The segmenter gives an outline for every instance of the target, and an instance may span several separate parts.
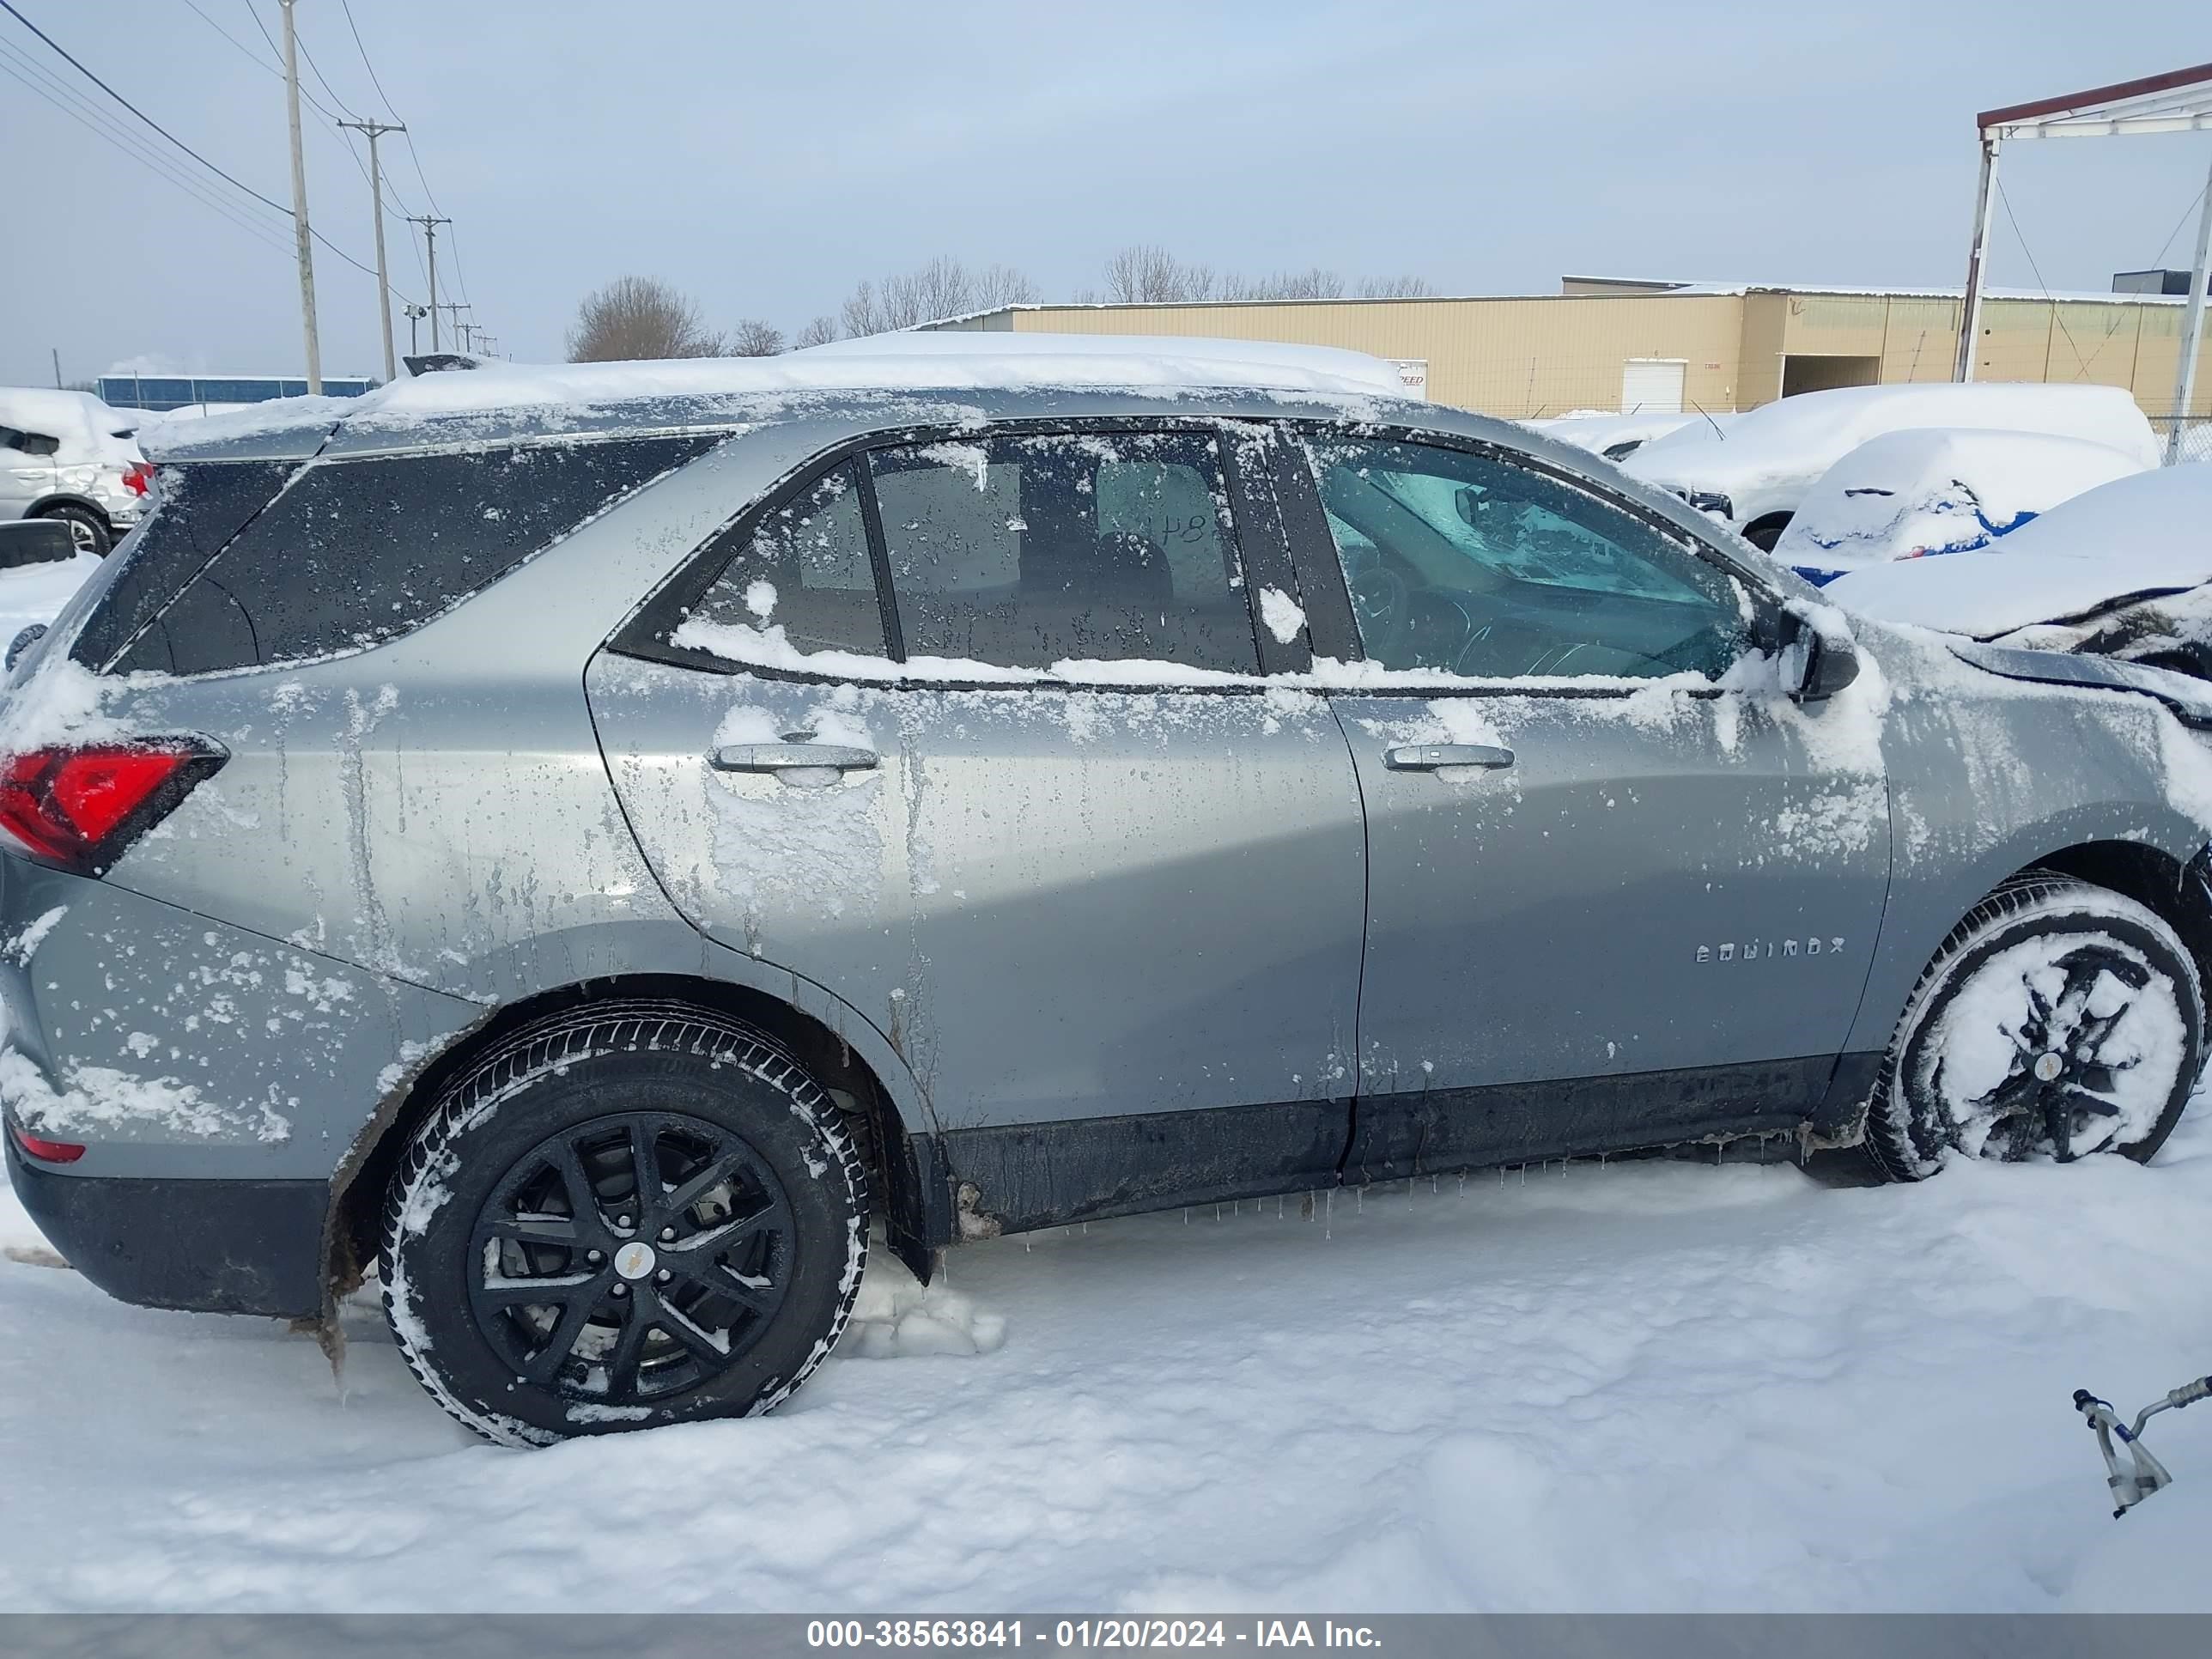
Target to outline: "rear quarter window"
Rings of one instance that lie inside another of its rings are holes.
[[[106,668],[251,519],[278,495],[301,465],[296,461],[247,460],[163,466],[157,474],[155,508],[137,532],[117,547],[87,589],[88,613],[70,648],[71,657],[95,672]],[[64,633],[70,618],[66,611],[56,628]]]
[[[386,643],[443,614],[608,506],[720,441],[718,434],[533,445],[312,463],[233,537],[149,623],[116,666],[188,674],[322,658]]]

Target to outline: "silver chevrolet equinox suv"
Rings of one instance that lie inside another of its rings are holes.
[[[873,1240],[927,1279],[945,1245],[1079,1219],[1641,1147],[1859,1146],[1893,1179],[1919,1180],[1954,1158],[2150,1157],[2173,1128],[2201,1069],[2212,929],[2204,688],[2150,668],[1982,646],[1847,617],[1686,504],[1510,423],[1234,363],[1176,386],[966,370],[933,381],[917,358],[821,361],[427,377],[313,420],[265,410],[220,423],[163,468],[158,508],[9,674],[0,718],[0,977],[10,1030],[0,1070],[9,1176],[38,1224],[93,1283],[140,1304],[317,1319],[374,1273],[401,1351],[446,1410],[506,1443],[765,1410],[791,1394],[837,1341]]]

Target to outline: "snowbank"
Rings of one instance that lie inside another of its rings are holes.
[[[102,567],[103,560],[95,555],[80,553],[70,560],[0,570],[0,650],[4,650],[23,627],[34,623],[50,623],[81,586]]]
[[[2186,463],[2118,479],[2067,501],[1984,550],[1878,566],[1840,576],[1824,591],[1840,606],[1891,620],[1988,639],[2035,623],[2074,617],[2125,596],[2182,591],[2212,581],[2212,464]]]
[[[2069,1405],[2080,1386],[2133,1410],[2209,1367],[2212,1304],[2201,1243],[2212,1229],[2212,1108],[2203,1097],[2157,1161],[1953,1167],[1919,1188],[1824,1188],[1791,1169],[1613,1160],[1240,1205],[999,1239],[950,1252],[950,1282],[922,1292],[874,1251],[849,1340],[787,1407],[771,1416],[515,1453],[475,1443],[422,1395],[366,1297],[345,1304],[343,1385],[312,1340],[272,1322],[162,1313],[114,1304],[70,1273],[0,1257],[0,1607],[31,1610],[1895,1610],[2212,1609],[2212,1579],[2197,1569],[2212,1493],[2212,1407],[2163,1416],[2147,1436],[2179,1483],[2115,1524],[2094,1440]],[[28,1255],[37,1241],[0,1188],[0,1243]]]
[[[1717,493],[1729,497],[1739,526],[1774,512],[1795,512],[1816,479],[1855,447],[1883,433],[1915,428],[1966,428],[2043,433],[2100,443],[2154,467],[2160,459],[2158,442],[2141,410],[2124,389],[2096,386],[1976,383],[1903,385],[1843,388],[1787,397],[1747,412],[1721,433],[1692,424],[1646,444],[1622,463],[1625,470],[1664,489]]]
[[[1958,552],[1983,546],[2090,489],[2147,470],[2139,458],[2104,445],[2042,434],[1967,428],[1905,430],[1874,437],[1837,462],[1813,485],[1772,552],[1775,558],[1818,582],[1845,571],[1902,558]]]

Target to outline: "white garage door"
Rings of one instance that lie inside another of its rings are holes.
[[[1632,359],[1624,363],[1620,410],[1622,413],[1681,413],[1686,363],[1685,360]]]

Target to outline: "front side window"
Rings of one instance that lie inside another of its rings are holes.
[[[1558,478],[1499,459],[1421,444],[1332,438],[1311,441],[1310,453],[1366,657],[1390,669],[1426,670],[1477,678],[1599,676],[1646,679],[1688,671],[1717,678],[1747,645],[1742,607],[1731,580],[1644,520]]]
[[[726,630],[744,627],[773,639],[770,630],[781,629],[783,642],[804,654],[832,649],[881,656],[887,648],[855,464],[847,461],[770,510],[743,532],[743,540],[712,585],[690,608],[669,639],[679,646],[714,652],[733,638]]]
[[[973,660],[1002,667],[1042,670],[1064,661],[1149,661],[1242,675],[1259,672],[1257,649],[1243,592],[1218,453],[1210,436],[1180,432],[1004,436],[903,446],[868,455],[906,655]]]

